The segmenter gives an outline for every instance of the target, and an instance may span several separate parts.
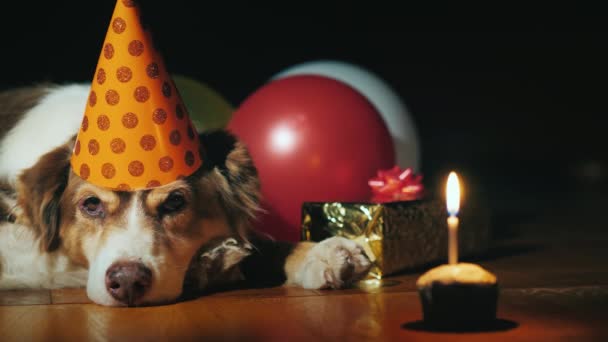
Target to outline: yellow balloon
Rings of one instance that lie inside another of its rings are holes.
[[[234,107],[217,92],[205,84],[186,76],[173,74],[172,77],[188,111],[192,121],[198,131],[217,129],[225,127],[230,119],[234,111]]]

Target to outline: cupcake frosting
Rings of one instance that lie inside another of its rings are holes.
[[[457,283],[462,284],[476,284],[491,285],[496,283],[496,277],[492,274],[478,265],[469,263],[459,263],[455,265],[442,265],[434,268],[428,271],[419,278],[417,282],[417,287],[421,288],[429,286],[436,282],[444,285],[448,285]]]

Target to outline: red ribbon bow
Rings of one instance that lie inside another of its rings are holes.
[[[397,165],[391,169],[378,171],[377,176],[369,180],[368,183],[371,188],[373,194],[372,201],[379,203],[398,201],[416,200],[421,198],[424,188],[422,184],[423,175],[414,175],[413,168],[408,168],[402,171]]]

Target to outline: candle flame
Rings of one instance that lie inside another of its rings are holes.
[[[456,216],[458,213],[460,205],[460,187],[458,177],[456,173],[452,171],[449,175],[446,187],[446,193],[447,209],[450,216]]]

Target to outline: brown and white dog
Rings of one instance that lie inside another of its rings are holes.
[[[111,191],[86,182],[71,171],[69,161],[89,90],[87,85],[46,85],[0,92],[0,289],[86,287],[89,298],[99,304],[112,306],[161,304],[177,300],[190,283],[199,289],[215,281],[226,283],[241,278],[253,285],[271,285],[282,282],[311,289],[343,287],[367,273],[370,263],[360,247],[353,242],[342,238],[331,238],[318,244],[302,243],[291,245],[259,238],[249,226],[258,209],[259,185],[256,170],[244,146],[228,133],[222,131],[200,134],[204,164],[202,168],[189,177],[152,190],[132,191]]]

